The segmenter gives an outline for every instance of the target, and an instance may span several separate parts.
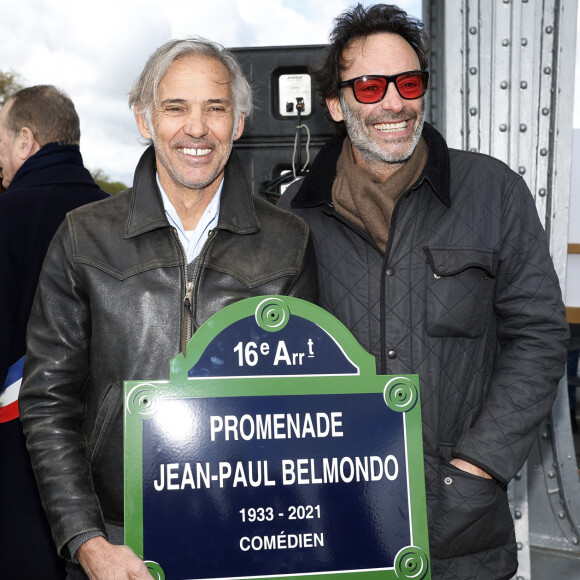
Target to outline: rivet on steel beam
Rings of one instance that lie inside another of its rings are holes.
[[[508,88],[509,84],[507,81],[502,81],[500,84],[500,88],[504,90]]]
[[[473,75],[477,74],[477,68],[475,67],[471,67],[469,70],[470,74]]]
[[[543,432],[541,435],[541,437],[542,439],[546,440],[550,437],[549,436],[547,432]],[[544,193],[543,195],[545,195],[545,190],[541,190],[540,190],[539,194],[542,195],[542,194],[541,191],[544,191]]]
[[[511,44],[510,43],[509,38],[508,40],[507,38],[502,40],[502,46],[507,47]]]
[[[545,31],[547,34],[551,34],[553,32],[553,28],[552,26],[548,26],[545,29]]]
[[[516,519],[521,519],[522,515],[522,512],[518,510],[516,510],[514,514]]]
[[[522,550],[523,548],[523,543],[521,542],[517,542],[517,550]]]
[[[470,115],[474,116],[477,115],[477,108],[473,107],[471,107],[469,113],[470,111]]]
[[[519,129],[521,133],[526,132],[527,128],[527,125],[523,123],[522,122],[519,126]]]
[[[525,38],[522,38],[521,41],[521,45],[525,47],[526,45],[527,47],[528,42],[529,41]]]
[[[504,5],[505,4],[509,4],[510,2],[510,0],[503,0]]]
[[[521,81],[520,86],[521,89],[527,89],[528,85],[527,81]]]
[[[524,175],[526,172],[526,168],[523,166],[519,166],[518,171],[518,172],[520,175]]]
[[[538,192],[539,196],[542,197],[546,196],[546,190],[545,188],[541,188]],[[547,439],[547,435],[545,438]]]
[[[561,519],[565,519],[565,517],[566,517],[564,512],[559,512],[558,514],[558,518]]]
[[[555,472],[551,471],[547,473],[548,477],[548,478],[553,479],[556,477],[556,476]]]
[[[521,473],[522,472],[518,472],[515,476],[516,481],[517,480],[520,480],[522,476]]]
[[[580,541],[578,537],[574,537],[572,538],[572,542],[575,546],[576,545],[580,544]]]
[[[475,35],[477,32],[477,28],[475,27],[470,27],[469,32],[471,33],[469,34]]]
[[[508,127],[507,126],[506,124],[502,124],[499,126],[499,130],[502,132],[506,132]]]
[[[470,152],[474,152],[474,153],[478,152],[478,149],[474,147],[472,147],[471,149],[470,147]]]
[[[552,70],[551,72],[551,67],[545,67],[543,70],[544,74],[548,75],[551,74]]]
[[[540,151],[540,155],[543,156],[547,156],[548,152],[546,148],[542,148]]]
[[[550,112],[549,108],[545,107],[543,107],[541,113],[542,111],[542,115],[547,116],[551,113]]]

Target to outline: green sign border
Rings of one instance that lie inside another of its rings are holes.
[[[263,296],[243,300],[225,308],[202,325],[188,344],[187,352],[170,360],[170,381],[124,381],[124,416],[125,544],[133,549],[140,558],[144,559],[143,536],[143,511],[142,422],[154,416],[159,402],[164,399],[290,395],[297,396],[373,393],[384,393],[384,401],[390,409],[405,413],[406,453],[413,546],[401,550],[397,556],[394,568],[364,571],[316,572],[317,576],[347,580],[359,579],[363,577],[368,580],[430,580],[430,572],[419,386],[418,375],[388,376],[376,375],[375,358],[362,348],[343,324],[320,307],[296,298],[277,296]],[[312,321],[329,334],[342,348],[347,356],[359,369],[359,374],[336,376],[306,376],[188,378],[188,371],[195,365],[214,338],[233,323],[253,315],[262,328],[275,332],[284,327],[280,321],[284,316],[298,316]],[[152,576],[158,580],[165,580],[162,568],[158,563],[146,562]],[[313,574],[268,576],[271,580],[302,579]]]

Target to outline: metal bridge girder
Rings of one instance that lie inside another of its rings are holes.
[[[563,288],[565,288],[573,123],[575,54],[578,1],[573,0],[423,0],[423,19],[432,39],[431,75],[426,117],[445,135],[450,147],[481,152],[501,159],[525,179],[535,199],[538,212],[549,237],[552,256]],[[530,552],[544,554],[552,564],[552,577],[567,577],[564,567],[558,570],[558,562],[565,566],[572,556],[577,575],[580,555],[580,489],[567,400],[567,382],[563,379],[550,417],[545,422],[525,468],[510,486],[510,498],[520,550],[519,579],[543,580],[540,556],[537,567],[530,565]],[[557,552],[560,558],[551,558]]]

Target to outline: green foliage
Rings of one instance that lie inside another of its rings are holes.
[[[117,181],[111,181],[109,176],[101,169],[98,168],[90,171],[93,178],[99,187],[104,191],[111,194],[114,194],[127,189],[127,185],[121,182]]]
[[[22,83],[22,77],[17,73],[11,72],[5,72],[0,70],[0,107],[3,106],[10,96],[25,86]]]

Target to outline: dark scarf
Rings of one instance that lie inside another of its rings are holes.
[[[412,186],[420,176],[425,166],[428,155],[428,149],[425,140],[421,137],[411,157],[394,173],[384,182],[364,167],[356,164],[352,145],[349,139],[345,139],[337,164],[337,175],[332,188],[332,200],[337,211],[356,225],[367,231],[381,250],[385,252],[393,210],[400,196]]]

